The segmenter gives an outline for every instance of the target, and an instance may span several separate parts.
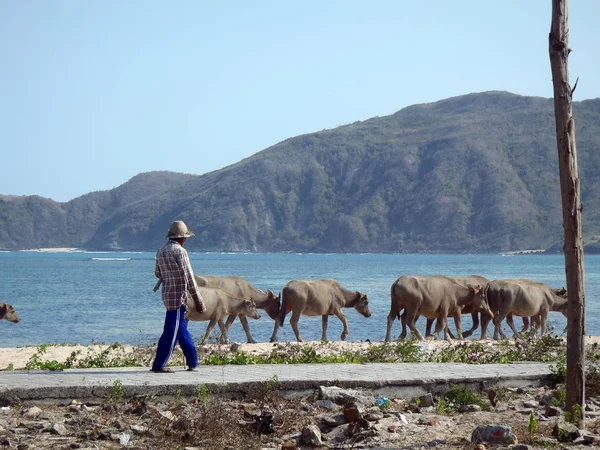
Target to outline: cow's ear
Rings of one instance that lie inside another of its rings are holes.
[[[2,313],[2,314],[6,313],[7,309],[6,303],[2,302],[4,303],[0,303],[0,313]]]

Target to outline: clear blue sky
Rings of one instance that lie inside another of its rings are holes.
[[[395,112],[403,107],[474,92],[504,90],[523,95],[552,97],[552,85],[547,45],[551,14],[551,0],[439,0],[417,1],[385,0],[314,0],[192,1],[90,0],[46,1],[8,0],[0,2],[0,194],[45,196],[63,202],[92,191],[112,189],[141,172],[161,170],[200,174],[223,168],[287,138]],[[600,0],[570,0],[570,84],[580,77],[574,100],[600,97]]]

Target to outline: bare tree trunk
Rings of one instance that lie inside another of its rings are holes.
[[[552,0],[552,18],[549,39],[549,52],[553,79],[555,116],[563,216],[565,265],[568,296],[568,301],[566,406],[568,411],[578,414],[578,423],[581,428],[585,426],[583,412],[585,393],[585,349],[584,345],[585,325],[584,266],[581,221],[580,189],[578,173],[575,133],[575,126],[572,114],[572,94],[577,84],[571,89],[568,78],[568,56],[570,52],[568,45],[568,0]]]

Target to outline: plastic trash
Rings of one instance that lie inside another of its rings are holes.
[[[380,407],[389,407],[390,403],[389,399],[386,397],[380,397],[376,398],[376,405]]]
[[[124,446],[127,446],[129,443],[130,439],[130,435],[127,433],[123,433],[120,437],[120,444]]]

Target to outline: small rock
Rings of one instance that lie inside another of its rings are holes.
[[[582,436],[584,440],[585,445],[586,444],[600,444],[600,437],[599,435],[589,434],[590,433],[586,433]]]
[[[240,344],[238,343],[232,343],[230,347],[230,351],[233,353],[238,352],[240,348]]]
[[[324,386],[320,386],[319,389],[321,399],[326,400],[330,400],[338,404],[342,405],[349,402],[354,402],[364,407],[369,407],[375,405],[375,398],[373,394],[351,389],[344,389],[334,386],[328,387]]]
[[[191,428],[192,427],[192,423],[190,419],[184,416],[182,416],[175,420],[172,424],[173,429],[181,431],[185,431]]]
[[[360,413],[357,406],[355,402],[349,402],[344,406],[343,410],[343,414],[346,419],[349,423],[357,422],[359,415],[360,417]]]
[[[371,408],[366,411],[365,411],[364,415],[363,415],[366,420],[374,422],[383,419],[384,415],[380,408],[376,407],[377,408]]]
[[[471,442],[476,443],[490,443],[513,444],[517,444],[517,437],[513,434],[510,426],[503,424],[498,425],[479,425],[473,432],[471,438]]]
[[[523,403],[523,407],[533,409],[538,407],[539,403],[539,402],[532,400],[528,400]]]
[[[474,404],[468,404],[470,405],[465,405],[461,406],[458,410],[458,412],[463,413],[474,412],[478,412],[482,410],[481,406]]]
[[[430,393],[418,397],[417,403],[419,407],[430,407],[434,405],[434,402],[433,395]]]
[[[334,407],[334,403],[330,400],[318,400],[314,403],[318,406],[325,409],[329,410],[333,410],[335,406]]]
[[[509,446],[508,450],[529,450],[530,448],[528,445],[524,444],[517,444]]]
[[[391,433],[395,433],[397,431],[398,427],[397,425],[393,425],[393,424],[388,426],[387,431]]]
[[[293,442],[288,440],[283,443],[281,449],[284,450],[296,450],[297,448],[296,444]]]
[[[69,434],[69,432],[64,425],[59,423],[55,423],[50,430],[51,433],[62,436],[65,436]]]
[[[131,431],[135,434],[138,435],[142,435],[148,432],[148,427],[139,425],[137,425],[134,424],[130,426]]]
[[[343,414],[338,414],[332,415],[328,414],[328,415],[319,416],[319,420],[323,423],[327,425],[332,427],[336,427],[344,424],[348,422]]]
[[[558,441],[563,442],[571,442],[581,436],[580,430],[574,425],[570,423],[563,420],[559,420],[555,425],[553,429],[552,434]]]
[[[322,439],[321,437],[321,433],[319,429],[316,425],[307,425],[302,431],[301,438],[303,443],[309,445],[315,446],[319,446],[323,445]]]
[[[43,411],[38,407],[37,406],[33,406],[24,412],[23,417],[34,419],[38,417]]]
[[[437,418],[433,417],[420,417],[417,422],[417,424],[421,425],[432,426],[436,426],[437,424]]]
[[[560,408],[553,406],[549,406],[546,408],[545,415],[548,417],[554,417],[559,416],[562,414],[562,410]]]

